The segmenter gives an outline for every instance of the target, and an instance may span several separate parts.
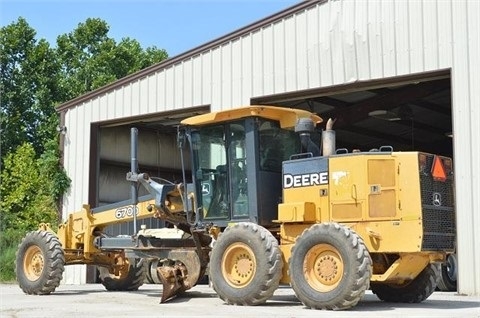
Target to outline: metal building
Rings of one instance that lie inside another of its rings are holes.
[[[454,156],[455,170],[459,270],[458,291],[463,294],[480,295],[480,133],[480,2],[467,0],[365,1],[343,0],[329,1],[319,0],[302,2],[271,16],[59,106],[61,125],[65,127],[61,140],[64,153],[64,165],[72,183],[71,190],[63,199],[63,215],[80,209],[84,202],[96,206],[123,198],[126,193],[124,179],[128,166],[129,154],[128,127],[132,124],[141,128],[139,159],[144,169],[175,178],[180,167],[172,128],[182,119],[191,115],[249,104],[269,104],[309,109],[324,117],[336,117],[337,142],[341,147],[366,149],[387,144],[401,150],[417,149]],[[72,267],[66,271],[66,282],[86,282],[85,267]]]

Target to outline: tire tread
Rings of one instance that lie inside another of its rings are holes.
[[[248,306],[263,304],[270,298],[278,287],[282,272],[283,263],[281,257],[281,253],[279,249],[278,243],[274,236],[266,229],[256,224],[248,222],[241,222],[225,229],[216,244],[224,238],[230,235],[235,235],[241,232],[243,236],[251,235],[260,238],[262,251],[266,256],[268,269],[264,270],[267,276],[256,288],[256,291],[248,295],[248,297],[239,298],[229,294],[229,291],[222,289],[219,283],[216,283],[215,273],[209,273],[212,280],[212,287],[220,298],[226,303],[232,305],[243,305]],[[216,254],[222,252],[215,250],[215,246],[212,253]]]
[[[369,287],[370,280],[372,273],[372,261],[368,251],[361,237],[351,229],[334,222],[316,224],[304,230],[292,249],[292,256],[290,259],[289,273],[291,278],[291,285],[300,301],[307,307],[313,309],[336,310],[344,310],[355,306],[363,296],[365,292]],[[319,232],[326,236],[337,237],[343,237],[345,243],[348,244],[348,248],[355,257],[354,261],[355,265],[356,277],[350,285],[344,290],[337,292],[333,299],[326,299],[319,291],[314,300],[305,294],[304,288],[312,288],[305,286],[309,283],[301,283],[300,280],[304,280],[303,274],[296,270],[292,273],[292,262],[299,261],[294,259],[297,252],[301,248],[299,245],[311,240],[314,241]]]
[[[52,293],[59,286],[63,276],[65,261],[64,252],[60,242],[54,233],[41,230],[28,232],[20,243],[16,252],[15,271],[20,288],[27,294],[34,295],[46,295]],[[25,261],[24,254],[30,246],[36,246],[41,249],[44,259],[44,268],[41,277],[35,281],[30,281],[25,274],[23,265]]]

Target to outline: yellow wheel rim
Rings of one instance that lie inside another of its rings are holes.
[[[43,255],[41,249],[37,246],[30,246],[25,253],[23,264],[23,270],[27,278],[31,281],[35,281],[40,278],[44,268],[45,263]]]
[[[344,267],[342,257],[336,248],[328,244],[318,244],[311,248],[306,254],[303,265],[303,270],[305,278],[311,287],[320,292],[328,292],[334,290],[340,282],[343,275]]]
[[[230,286],[237,288],[241,288],[247,286],[252,280],[255,275],[256,269],[256,261],[255,256],[251,248],[247,245],[243,243],[235,243],[228,247],[223,256],[222,261],[222,275]]]

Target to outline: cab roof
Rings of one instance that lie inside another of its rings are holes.
[[[293,128],[300,117],[301,118],[311,118],[315,124],[322,123],[322,118],[310,112],[303,110],[290,108],[262,105],[251,105],[247,106],[241,107],[215,112],[189,117],[180,122],[185,125],[197,126],[236,120],[242,118],[254,116],[268,119],[277,120],[280,124],[281,128]]]

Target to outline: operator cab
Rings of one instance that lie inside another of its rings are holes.
[[[221,227],[226,226],[231,222],[251,221],[264,226],[270,226],[277,217],[277,207],[281,202],[282,190],[281,186],[282,162],[289,159],[291,155],[298,153],[301,147],[300,141],[293,128],[298,117],[307,116],[307,112],[285,108],[262,106],[248,106],[241,112],[224,111],[217,113],[197,116],[182,122],[185,126],[185,133],[190,143],[192,163],[192,179],[194,183],[196,203],[200,222],[212,222]],[[314,116],[317,123],[321,121],[320,117]]]

